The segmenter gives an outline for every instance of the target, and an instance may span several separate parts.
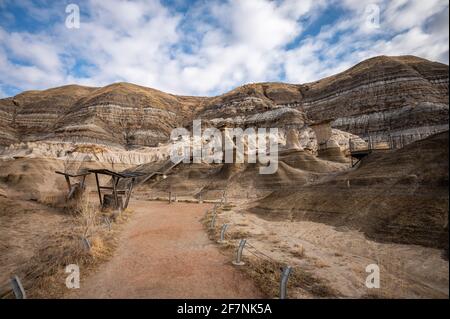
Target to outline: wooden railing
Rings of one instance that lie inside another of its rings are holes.
[[[349,138],[349,147],[350,153],[367,151],[380,150],[399,149],[415,141],[420,140],[428,136],[423,134],[409,134],[391,135],[370,135],[364,136],[357,138]]]

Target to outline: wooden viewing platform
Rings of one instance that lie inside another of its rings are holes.
[[[399,149],[412,142],[423,138],[422,134],[409,134],[393,135],[387,134],[389,135],[373,136],[369,135],[364,137],[358,138],[349,139],[349,149],[351,157],[351,163],[352,167],[358,164],[363,158],[367,156],[373,152],[380,151],[386,151],[394,149]],[[356,162],[352,161],[355,157]]]

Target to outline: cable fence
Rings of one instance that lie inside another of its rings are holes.
[[[259,260],[278,265],[281,263],[267,253],[256,247],[252,244],[245,238],[241,238],[237,247],[235,254],[235,259],[231,262],[236,266],[241,267],[245,265],[243,258],[244,251],[250,253],[254,257]],[[279,287],[279,299],[287,299],[287,285],[288,279],[293,270],[291,266],[287,264],[280,268],[281,273]],[[211,211],[211,216],[209,220],[209,228],[212,230],[216,229],[217,215],[217,211],[219,207],[223,205],[223,203],[218,203]],[[225,232],[233,225],[226,223],[221,226],[219,243],[224,244],[228,242],[225,238]],[[208,217],[209,209],[205,213],[205,217]]]

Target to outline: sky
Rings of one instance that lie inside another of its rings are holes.
[[[50,88],[70,84],[93,86],[103,86],[116,82],[129,82],[176,94],[209,96],[223,93],[242,84],[271,81],[302,83],[311,82],[342,71],[365,59],[379,55],[413,55],[448,64],[449,56],[449,5],[447,0],[235,0],[224,1],[204,0],[193,1],[175,0],[84,0],[80,1],[28,0],[0,0],[0,98],[16,95],[25,90]]]

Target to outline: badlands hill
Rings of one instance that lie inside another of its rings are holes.
[[[363,134],[369,132],[384,134],[389,131],[393,134],[404,132],[427,135],[448,129],[448,66],[412,56],[389,57],[379,56],[362,62],[344,72],[312,83],[302,84],[264,83],[244,85],[217,97],[197,97],[177,96],[148,88],[126,83],[117,83],[101,88],[85,87],[72,85],[41,91],[27,91],[10,98],[0,99],[0,146],[33,141],[84,142],[131,148],[142,146],[154,146],[167,141],[171,128],[189,125],[193,118],[201,118],[213,125],[230,124],[244,126],[254,125],[284,128],[300,128],[311,122],[331,120],[334,128],[354,134]]]
[[[201,118],[204,126],[278,127],[281,137],[277,172],[269,175],[259,174],[260,163],[235,164],[181,163],[165,174],[165,179],[160,175],[134,186],[131,205],[138,199],[168,199],[169,193],[179,200],[227,200],[219,210],[215,231],[225,222],[232,226],[227,233],[233,239],[245,237],[262,251],[281,261],[292,262],[313,275],[300,285],[302,292],[312,278],[327,279],[342,296],[361,297],[368,293],[363,284],[368,263],[381,263],[383,295],[399,297],[448,297],[448,66],[411,56],[393,57],[381,56],[364,61],[346,71],[313,83],[299,84],[268,83],[248,84],[216,97],[198,97],[178,96],[127,83],[118,83],[100,88],[72,85],[41,91],[28,91],[0,101],[0,266],[3,270],[0,279],[4,282],[22,267],[41,270],[58,256],[66,263],[68,246],[60,238],[73,240],[73,217],[65,207],[66,181],[54,171],[76,172],[83,168],[106,168],[118,171],[163,172],[166,164],[173,165],[167,157],[172,145],[168,138],[173,127],[189,127],[195,118]],[[414,138],[402,148],[374,151],[353,168],[350,164],[348,149],[349,138],[366,135],[413,134]],[[323,149],[317,147],[321,126],[311,126],[329,120],[334,128]],[[85,181],[93,203],[98,203],[95,177],[92,173]],[[102,185],[111,181],[107,178],[101,178]]]
[[[167,179],[141,187],[136,191],[139,197],[146,198],[165,196],[170,190],[181,197],[186,196],[207,199],[215,199],[221,196],[224,190],[230,202],[246,203],[243,210],[247,210],[268,221],[282,222],[291,221],[309,221],[328,224],[344,231],[350,229],[359,231],[371,239],[378,241],[420,245],[442,249],[448,253],[448,130],[412,143],[400,149],[375,152],[369,155],[357,166],[350,168],[348,163],[341,163],[322,159],[304,150],[290,151],[278,157],[278,169],[275,174],[265,175],[258,174],[258,164],[184,164],[176,167]],[[140,171],[151,171],[156,169],[159,165],[145,164],[136,169]]]
[[[119,146],[138,145],[153,145],[166,140],[171,129],[181,125],[184,118],[190,115],[191,109],[203,101],[203,98],[193,98],[170,95],[163,92],[126,83],[117,83],[101,88],[94,88],[70,85],[43,91],[30,91],[19,94],[14,97],[0,100],[1,124],[7,129],[0,134],[0,143],[6,145],[17,142],[40,141],[44,140],[82,142],[87,142]]]
[[[448,177],[448,150],[449,135],[447,131],[410,144],[398,150],[370,154],[357,168],[348,170],[317,182],[304,185],[295,184],[295,187],[276,191],[255,204],[252,211],[269,220],[307,220],[360,230],[370,238],[380,241],[414,244],[446,249],[448,255]]]

